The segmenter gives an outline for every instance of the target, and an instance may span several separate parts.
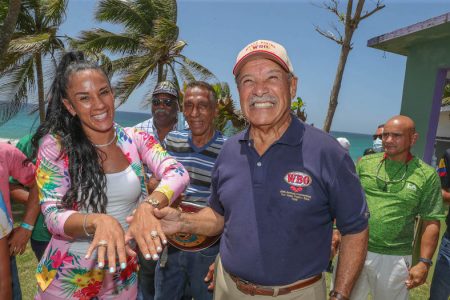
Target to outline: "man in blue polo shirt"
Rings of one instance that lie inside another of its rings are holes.
[[[201,209],[207,205],[207,200],[210,195],[211,173],[215,162],[224,142],[224,138],[221,133],[214,128],[214,120],[217,109],[217,101],[214,89],[207,83],[199,81],[188,83],[186,88],[183,105],[185,117],[190,129],[179,132],[174,130],[168,134],[165,140],[165,149],[184,166],[189,173],[190,183],[186,190],[183,205],[196,209]],[[212,294],[208,289],[208,285],[203,281],[209,267],[214,261],[219,251],[219,243],[211,240],[212,245],[198,252],[184,251],[177,248],[186,249],[199,243],[202,239],[195,239],[191,236],[186,240],[180,237],[179,245],[169,246],[167,262],[163,267],[158,263],[155,276],[155,300],[180,299],[183,295],[185,285],[189,284],[192,297],[197,300],[207,300],[212,299]],[[202,248],[207,246],[202,244]]]
[[[271,41],[259,40],[248,45],[239,54],[233,71],[240,96],[241,108],[250,125],[249,129],[229,139],[224,145],[213,170],[212,189],[208,207],[195,214],[185,214],[170,208],[153,211],[159,217],[165,233],[186,232],[209,235],[213,235],[223,231],[220,244],[220,258],[216,262],[214,299],[266,299],[270,296],[280,299],[326,299],[325,279],[322,274],[329,263],[333,219],[343,234],[335,288],[330,294],[330,299],[347,299],[360,272],[367,250],[368,233],[367,226],[368,213],[363,191],[355,171],[354,165],[346,150],[331,136],[302,122],[290,113],[291,100],[296,94],[297,79],[294,74],[292,65],[283,46]]]

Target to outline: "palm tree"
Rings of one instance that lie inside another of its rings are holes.
[[[9,7],[5,1],[0,2],[0,19],[2,22],[0,25],[0,64],[6,52],[13,33],[16,26],[17,19],[20,11],[21,4],[21,0],[9,0]]]
[[[216,129],[223,132],[227,129],[228,121],[231,121],[231,125],[234,127],[230,135],[242,130],[247,126],[247,122],[244,117],[241,111],[236,109],[231,94],[229,86],[227,83],[223,82],[224,83],[218,83],[213,85],[218,101],[218,114],[214,121]]]
[[[115,85],[116,89],[116,97],[121,105],[127,99],[131,93],[147,81],[152,83],[148,93],[150,93],[155,83],[168,79],[172,80],[180,87],[179,80],[190,81],[197,79],[207,80],[216,78],[208,69],[184,56],[182,52],[187,43],[178,39],[179,29],[177,25],[177,5],[175,0],[101,0],[94,15],[98,21],[122,25],[125,31],[121,33],[114,33],[100,28],[82,32],[80,38],[72,46],[90,53],[105,51],[122,57],[112,60],[112,70],[120,77]]]
[[[18,17],[16,29],[10,43],[7,54],[2,62],[0,66],[0,95],[10,101],[7,109],[2,111],[4,116],[9,117],[19,110],[22,105],[27,102],[30,95],[34,93],[37,87],[38,104],[40,120],[43,121],[45,117],[45,108],[44,67],[46,59],[53,59],[55,62],[55,56],[64,49],[64,43],[57,35],[57,31],[65,17],[65,12],[67,5],[67,0],[23,0],[20,13]]]

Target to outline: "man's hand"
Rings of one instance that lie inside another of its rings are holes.
[[[422,262],[419,262],[414,266],[410,268],[409,272],[409,276],[405,283],[407,287],[407,289],[411,289],[417,287],[421,285],[426,281],[428,273],[428,265]]]
[[[154,212],[155,218],[156,216],[159,220],[160,218],[161,228],[165,234],[170,235],[181,231],[182,224],[181,223],[181,211],[177,209],[169,207],[165,207],[161,209],[155,209]]]
[[[17,227],[12,230],[12,231],[8,239],[8,242],[11,256],[22,254],[23,254],[26,248],[26,246],[31,236],[32,232],[32,231],[29,230],[21,227]]]
[[[338,229],[333,229],[332,239],[331,248],[331,255],[330,259],[332,260],[337,253],[340,245],[341,237],[341,236]]]
[[[208,290],[213,291],[214,289],[214,277],[215,263],[213,262],[209,267],[208,272],[204,280],[207,283],[209,283],[208,288]]]

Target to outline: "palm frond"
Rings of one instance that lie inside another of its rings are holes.
[[[97,28],[90,31],[82,31],[79,39],[72,41],[73,46],[82,50],[87,50],[92,52],[99,51],[107,50],[113,53],[132,53],[136,52],[139,48],[139,41],[134,37],[128,34],[118,34],[102,29]]]
[[[183,81],[187,83],[189,83],[193,81],[196,81],[196,77],[191,72],[189,68],[185,68],[187,67],[185,65],[178,62],[176,62],[178,66],[179,74],[180,74]]]
[[[42,51],[48,47],[50,37],[51,37],[52,33],[45,32],[43,33],[31,35],[28,35],[18,38],[11,40],[8,51],[11,52],[16,52],[22,54],[31,53],[29,52],[36,53]]]
[[[2,25],[4,20],[5,19],[8,12],[9,2],[9,0],[0,0],[0,25]]]
[[[1,64],[0,65],[0,77],[6,72],[8,72],[11,68],[15,68],[23,59],[23,57],[21,54],[17,53],[6,53],[6,54],[3,59]]]
[[[115,72],[124,72],[132,66],[135,65],[135,61],[139,59],[142,59],[138,56],[131,55],[129,56],[128,56],[116,59],[112,61],[112,70]]]
[[[142,14],[137,8],[133,1],[111,0],[101,0],[98,5],[95,15],[96,20],[103,22],[107,22],[115,24],[120,24],[125,27],[126,31],[138,33],[145,35],[151,35],[152,29],[153,15],[147,16]]]
[[[28,100],[28,93],[33,91],[33,88],[35,84],[34,71],[34,61],[32,56],[30,55],[29,59],[23,63],[17,68],[13,70],[1,78],[0,83],[0,99],[1,105],[0,120],[0,124],[3,124],[13,117]]]
[[[183,55],[179,55],[182,61],[182,64],[192,72],[198,79],[206,81],[219,82],[219,81],[215,75],[205,67],[196,62],[189,59],[185,56]]]
[[[157,62],[150,62],[144,59],[142,59],[135,62],[135,65],[132,66],[125,71],[124,70],[124,75],[120,78],[116,84],[116,97],[120,104],[124,103],[128,98],[134,90],[141,86],[146,80],[150,74],[155,71]]]
[[[152,0],[154,6],[158,17],[167,19],[174,23],[177,23],[177,4],[176,0]]]
[[[16,32],[27,33],[35,32],[36,24],[31,6],[30,8],[26,1],[22,1],[21,11],[20,11],[17,22],[16,27]]]
[[[57,26],[61,25],[64,20],[66,16],[66,12],[68,0],[45,0],[42,7],[43,15],[42,26],[45,27],[53,26]]]
[[[175,43],[178,38],[179,31],[178,27],[175,23],[168,19],[164,18],[159,18],[155,20],[153,24],[154,28],[154,33],[153,35],[155,39],[161,42],[165,42],[168,45]]]

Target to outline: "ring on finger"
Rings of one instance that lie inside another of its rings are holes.
[[[106,240],[100,240],[98,243],[99,248],[100,246],[107,247],[108,243]]]
[[[158,237],[158,232],[156,230],[152,230],[150,233],[152,239],[154,239]]]

